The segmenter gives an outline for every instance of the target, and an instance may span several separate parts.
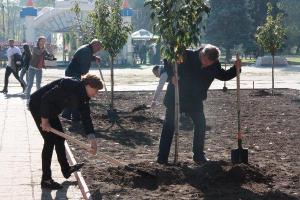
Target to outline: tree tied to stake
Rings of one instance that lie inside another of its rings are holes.
[[[159,41],[162,45],[162,51],[164,56],[174,67],[175,81],[177,82],[175,85],[175,152],[174,162],[178,162],[178,145],[179,123],[179,99],[178,76],[178,64],[182,63],[185,50],[190,47],[195,47],[200,44],[201,23],[204,13],[209,13],[209,7],[204,0],[147,0],[144,6],[150,6],[152,11],[151,18],[157,21],[154,26],[154,32],[160,36]]]

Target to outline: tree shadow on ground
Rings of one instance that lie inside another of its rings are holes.
[[[19,98],[26,99],[25,95],[22,93],[16,93],[14,94],[5,94],[5,98],[7,99],[14,98]]]
[[[122,145],[133,148],[140,145],[147,145],[151,146],[155,140],[155,138],[147,133],[133,130],[125,129],[121,129],[109,131],[106,131],[102,129],[97,129],[96,132],[96,136],[97,138],[101,138],[106,140],[116,142]]]

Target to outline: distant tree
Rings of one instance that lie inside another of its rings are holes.
[[[250,34],[250,39],[249,43],[244,46],[246,52],[252,52],[254,53],[256,57],[260,55],[263,55],[263,50],[256,42],[255,34],[256,34],[257,27],[263,24],[266,18],[267,14],[267,3],[269,2],[271,3],[273,8],[272,13],[273,16],[284,12],[283,9],[278,8],[278,5],[281,0],[248,0],[247,5],[251,21],[251,25],[249,30]]]
[[[152,29],[154,23],[152,22],[150,17],[151,11],[149,7],[145,7],[144,4],[145,1],[143,0],[130,0],[129,3],[130,7],[133,9],[134,13],[132,20],[133,30],[135,31],[141,29],[145,29],[150,31],[154,31]]]
[[[248,13],[247,1],[235,0],[210,0],[211,12],[207,21],[205,36],[206,41],[222,47],[225,48],[226,60],[230,60],[231,56],[231,49],[236,45],[244,44],[243,46],[247,45],[251,39],[251,19]]]
[[[284,21],[286,25],[288,38],[287,41],[288,48],[289,47],[293,47],[297,46],[297,48],[296,53],[300,53],[300,10],[299,12],[300,5],[300,1],[298,0],[281,0],[279,6],[286,14],[286,16]]]
[[[277,51],[282,47],[283,43],[286,38],[286,30],[283,25],[283,17],[284,17],[282,13],[278,14],[275,16],[272,15],[272,10],[273,8],[271,3],[268,3],[268,8],[267,15],[265,23],[257,28],[257,32],[256,36],[257,42],[264,50],[269,52],[272,56],[272,95],[274,95],[274,57]]]
[[[71,9],[71,10],[75,15],[75,22],[73,27],[72,27],[75,37],[79,40],[80,44],[85,44],[90,42],[95,36],[95,28],[91,22],[92,20],[91,14],[90,13],[87,17],[83,16],[80,6],[78,2],[75,2],[74,6]]]
[[[116,0],[110,4],[108,0],[95,0],[95,7],[93,11],[90,15],[92,20],[91,22],[95,30],[96,37],[100,39],[105,50],[107,50],[110,56],[111,80],[111,109],[114,109],[114,61],[117,55],[122,49],[126,43],[128,38],[129,34],[132,30],[131,26],[124,24],[122,19],[121,12],[121,0]]]

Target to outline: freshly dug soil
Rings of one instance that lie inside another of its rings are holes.
[[[95,199],[197,199],[214,200],[218,199],[233,200],[237,199],[262,200],[289,200],[300,199],[300,103],[299,99],[300,90],[276,90],[274,97],[269,90],[241,90],[241,121],[243,133],[243,146],[249,150],[249,164],[231,165],[230,156],[231,149],[237,149],[236,132],[237,128],[236,101],[236,90],[229,90],[225,93],[219,90],[210,91],[204,105],[207,124],[205,147],[206,154],[211,161],[203,165],[196,165],[192,160],[192,140],[193,136],[192,125],[186,118],[182,120],[179,142],[179,164],[166,166],[155,163],[165,110],[162,104],[150,110],[146,105],[150,103],[153,92],[117,92],[115,102],[120,121],[111,127],[102,95],[91,103],[92,115],[98,142],[98,151],[106,154],[138,170],[134,171],[124,167],[115,166],[100,156],[91,156],[83,150],[71,144],[74,154],[78,161],[84,161],[85,165],[82,172]],[[78,134],[72,134],[78,139],[87,142],[85,138]],[[169,160],[171,164],[173,160],[173,148]],[[78,133],[82,133],[83,129],[78,129]],[[71,126],[65,122],[66,127]]]

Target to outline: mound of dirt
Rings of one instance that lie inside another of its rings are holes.
[[[197,186],[206,185],[211,185],[223,183],[238,184],[252,182],[263,183],[268,184],[272,179],[262,170],[254,166],[242,164],[236,165],[223,161],[219,161],[215,162],[209,162],[201,166],[196,166],[191,163],[182,163],[175,165],[166,166],[153,163],[147,163],[145,162],[132,165],[130,166],[146,173],[140,173],[120,167],[115,168],[111,167],[102,173],[109,174],[105,179],[104,182],[112,182],[118,185],[128,186],[134,188],[145,188],[151,190],[157,189],[160,185],[185,184],[189,184]],[[147,174],[151,174],[153,176],[147,176]]]

